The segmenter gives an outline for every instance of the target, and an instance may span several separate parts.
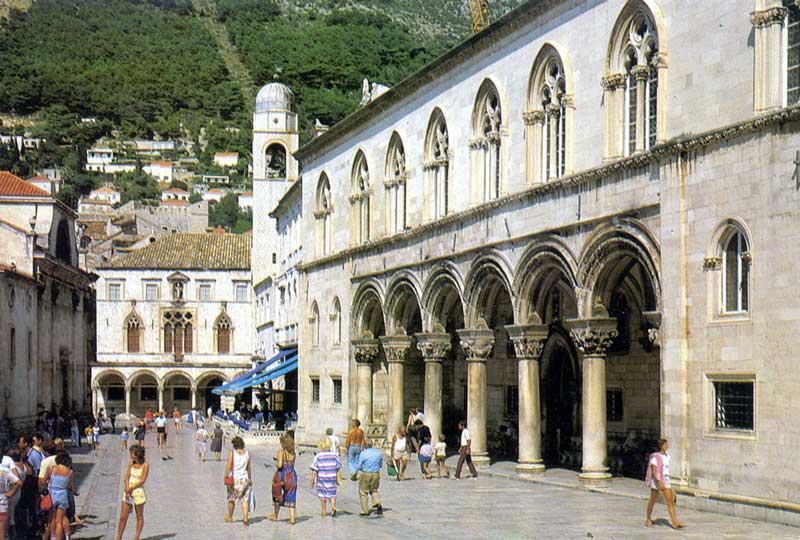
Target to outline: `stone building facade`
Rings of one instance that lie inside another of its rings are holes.
[[[786,450],[800,438],[789,413],[798,381],[792,367],[800,300],[793,288],[794,237],[800,230],[795,149],[799,141],[797,31],[800,13],[794,2],[773,0],[712,1],[688,4],[671,0],[531,0],[355,112],[294,154],[303,164],[304,275],[300,343],[300,436],[313,441],[328,425],[343,430],[349,418],[360,417],[376,436],[399,428],[408,406],[421,406],[433,433],[453,437],[457,421],[465,417],[472,433],[475,461],[487,463],[505,426],[518,429],[518,471],[524,475],[546,475],[546,467],[574,467],[585,486],[606,485],[614,474],[640,475],[644,455],[661,435],[671,440],[673,483],[695,495],[759,507],[763,517],[787,520],[798,503],[792,478],[798,467]],[[632,465],[625,444],[639,448]],[[339,316],[314,320],[314,312],[335,313]]]
[[[250,235],[174,233],[160,238],[148,246],[137,250],[98,270],[98,338],[97,360],[92,366],[93,410],[114,408],[119,414],[142,416],[148,407],[171,410],[174,405],[185,411],[190,407],[219,407],[219,398],[210,391],[252,367],[253,339],[250,257],[252,239]]]
[[[95,299],[92,283],[98,276],[79,270],[75,222],[78,215],[45,191],[7,172],[0,172],[0,327],[0,360],[0,400],[3,418],[7,418],[14,429],[23,430],[33,427],[36,413],[41,410],[87,410],[89,405],[89,364],[94,358]]]

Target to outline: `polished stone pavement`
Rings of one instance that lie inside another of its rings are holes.
[[[145,525],[141,540],[228,539],[395,539],[529,539],[533,540],[592,539],[602,540],[643,539],[800,539],[800,529],[786,526],[679,508],[679,517],[689,526],[679,532],[668,527],[664,505],[656,506],[657,525],[651,529],[644,528],[644,502],[628,497],[497,478],[482,477],[476,480],[422,480],[414,462],[409,466],[410,479],[404,482],[390,481],[384,475],[381,493],[386,511],[383,517],[360,518],[356,483],[345,478],[337,504],[339,511],[336,518],[321,517],[319,503],[309,485],[311,453],[307,451],[298,457],[299,487],[297,525],[289,526],[285,509],[280,523],[269,522],[265,516],[271,512],[269,492],[275,446],[251,447],[257,503],[249,528],[242,525],[240,508],[235,513],[236,523],[224,523],[225,490],[222,480],[224,462],[208,461],[200,463],[193,453],[191,434],[186,428],[178,437],[170,433],[167,450],[156,450],[154,435],[148,435],[148,461],[152,468],[146,487],[148,500],[145,511]],[[77,502],[82,513],[89,515],[90,524],[73,535],[73,539],[113,539],[121,491],[120,478],[127,458],[114,435],[104,436],[98,456],[84,456],[86,472],[81,481],[82,495]],[[124,539],[134,538],[134,521],[130,521]]]

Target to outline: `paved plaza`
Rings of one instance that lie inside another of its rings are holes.
[[[665,506],[656,506],[657,525],[651,530],[643,527],[644,502],[635,499],[547,485],[484,477],[474,480],[421,480],[413,462],[409,469],[411,479],[402,482],[383,480],[381,493],[385,509],[384,517],[360,518],[356,483],[346,480],[339,493],[337,518],[321,518],[318,500],[310,486],[309,464],[312,454],[307,450],[298,457],[299,487],[297,525],[289,526],[285,509],[278,524],[265,519],[272,509],[268,493],[273,467],[274,446],[250,446],[257,500],[249,529],[241,523],[241,512],[237,507],[234,524],[224,523],[225,491],[222,481],[224,462],[208,461],[199,464],[194,452],[189,428],[176,437],[170,430],[167,450],[155,449],[155,435],[148,435],[148,461],[152,467],[146,487],[148,499],[142,540],[253,539],[395,539],[575,539],[757,539],[800,539],[800,529],[762,522],[679,508],[679,517],[690,526],[679,532],[667,526]],[[80,511],[88,515],[90,524],[72,537],[84,540],[113,539],[126,455],[120,448],[116,436],[104,436],[99,454],[78,456],[82,495],[78,501]],[[125,539],[133,538],[135,521],[130,521]]]

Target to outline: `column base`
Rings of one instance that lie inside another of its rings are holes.
[[[471,453],[472,462],[477,468],[482,469],[486,469],[490,467],[491,462],[490,457],[488,453]]]
[[[599,471],[582,471],[578,476],[579,481],[583,487],[590,488],[604,488],[610,486],[612,477],[610,473],[609,474],[606,469]]]
[[[544,476],[545,472],[545,467],[542,461],[535,462],[519,462],[515,468],[518,475],[523,478],[535,478]]]

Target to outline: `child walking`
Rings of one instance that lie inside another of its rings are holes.
[[[439,435],[439,439],[434,448],[434,454],[436,462],[437,478],[441,478],[442,469],[443,470],[446,478],[449,478],[449,470],[445,462],[446,456],[446,450],[447,448],[445,434]]]
[[[129,434],[127,428],[128,427],[123,426],[120,436],[121,446],[123,450],[127,450],[128,446]]]

